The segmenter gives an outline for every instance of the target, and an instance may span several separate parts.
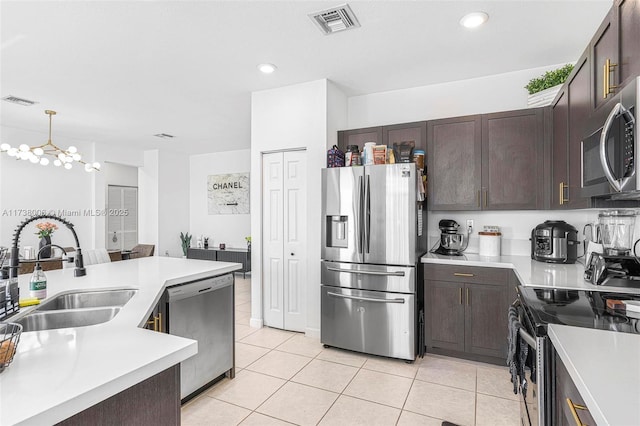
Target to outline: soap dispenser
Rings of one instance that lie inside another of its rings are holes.
[[[29,289],[30,291],[30,296],[35,298],[42,299],[46,298],[47,288],[47,280],[46,276],[41,267],[38,261],[35,266],[34,271],[30,279]]]

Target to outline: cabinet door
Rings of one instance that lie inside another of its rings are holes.
[[[507,351],[508,304],[506,287],[502,285],[480,284],[474,284],[466,283],[465,288],[465,351],[469,353],[492,356],[506,359]]]
[[[426,344],[427,348],[439,348],[460,351],[464,351],[465,337],[465,329],[463,295],[464,284],[441,281],[426,281],[425,302],[426,322]]]
[[[416,149],[426,150],[426,121],[420,122],[408,123],[383,127],[383,133],[382,144],[386,145],[390,148],[393,148],[393,144],[408,141],[413,141]]]
[[[347,145],[357,145],[361,152],[366,142],[374,142],[377,144],[382,144],[383,137],[382,126],[374,127],[341,131],[338,132],[338,147],[345,153]]]
[[[568,200],[565,205],[572,209],[587,208],[590,204],[590,197],[582,197],[582,157],[581,146],[582,140],[586,137],[585,128],[590,116],[591,107],[590,102],[591,97],[590,90],[590,76],[589,69],[590,60],[586,51],[576,65],[573,74],[567,85],[568,95],[568,162],[569,166],[568,187],[566,194]]]
[[[595,36],[594,36],[591,48],[591,52],[593,75],[592,89],[593,109],[597,109],[613,96],[614,92],[606,94],[605,90],[605,86],[607,82],[609,87],[614,86],[619,84],[618,73],[617,67],[612,68],[611,70],[605,69],[607,59],[612,64],[618,64],[617,45],[617,31],[613,8],[604,19]]]
[[[480,210],[481,158],[481,115],[431,121],[427,122],[427,147],[428,205],[430,210]]]
[[[552,110],[553,116],[552,164],[551,209],[568,208],[566,203],[569,169],[568,171],[569,161],[567,154],[569,133],[568,130],[568,94],[566,88],[559,93],[559,97],[554,105]]]
[[[569,404],[577,405],[585,408],[577,408],[576,413],[583,425],[597,425],[572,379],[557,352],[554,351],[555,375],[555,399],[556,407],[554,424],[572,426],[577,424]]]
[[[619,39],[618,53],[619,73],[621,85],[625,83],[636,76],[640,75],[640,3],[636,0],[618,0],[614,8],[617,12],[617,16]]]
[[[544,208],[544,150],[545,136],[543,108],[531,109],[483,115],[482,122],[482,209],[487,210],[519,210]]]

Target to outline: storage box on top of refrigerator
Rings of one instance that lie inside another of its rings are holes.
[[[421,256],[427,251],[426,212],[422,208],[422,198],[419,193],[420,176],[413,163],[322,169],[321,340],[324,345],[377,355],[410,360],[423,353],[422,332],[422,286],[416,285],[422,277],[417,266]]]

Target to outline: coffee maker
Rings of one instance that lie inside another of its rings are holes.
[[[439,221],[439,228],[441,233],[439,246],[435,249],[430,251],[433,253],[451,256],[460,256],[467,247],[469,242],[469,233],[470,229],[468,229],[466,235],[458,233],[458,230],[460,226],[456,221],[448,219],[444,219]]]

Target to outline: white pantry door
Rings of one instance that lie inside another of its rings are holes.
[[[306,151],[285,151],[263,154],[262,182],[263,188],[262,199],[263,207],[262,239],[263,243],[262,266],[262,280],[264,292],[264,322],[267,326],[294,331],[304,331],[306,326],[306,270],[307,266],[306,239],[307,220],[306,207],[307,191],[306,172]]]

